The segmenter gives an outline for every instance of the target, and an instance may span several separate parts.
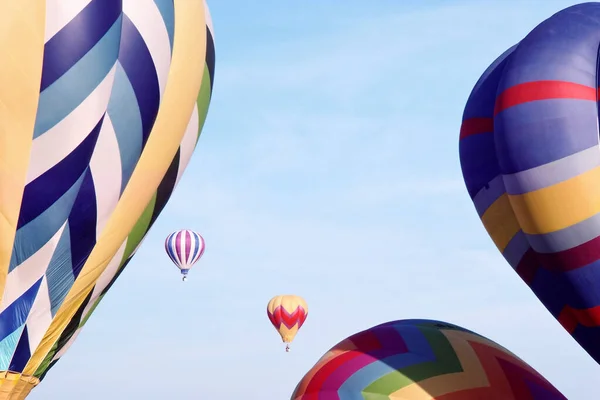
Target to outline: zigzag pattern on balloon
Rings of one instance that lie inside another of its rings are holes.
[[[280,328],[283,324],[286,328],[291,329],[295,327],[301,328],[306,319],[306,313],[303,307],[299,306],[291,313],[286,310],[283,306],[277,306],[273,312],[268,311],[268,316],[271,322],[276,328]]]
[[[155,195],[142,215],[132,232],[122,246],[123,252],[119,251],[109,265],[115,267],[106,269],[96,284],[90,297],[84,302],[69,326],[63,333],[37,371],[35,375],[43,378],[48,371],[66,352],[74,342],[84,326],[100,302],[134,256],[148,232],[165,206],[187,167],[199,138],[208,112],[214,81],[215,59],[214,35],[208,7],[206,5],[205,10],[207,17],[207,46],[205,72],[199,96],[184,137],[176,154],[171,164],[159,186]]]
[[[600,362],[600,242],[600,158],[598,154],[598,98],[599,72],[597,62],[597,51],[600,41],[600,3],[586,3],[567,8],[540,24],[518,44],[505,52],[485,72],[472,91],[465,109],[460,135],[460,157],[464,179],[470,196],[487,231],[508,262],[528,285],[550,312],[596,361]]]
[[[428,399],[453,400],[567,399],[535,370],[503,347],[475,333],[454,325],[437,321],[421,320],[402,320],[379,325],[351,336],[332,348],[304,377],[297,386],[291,400],[347,400],[368,399],[376,395],[380,398],[422,400]]]
[[[40,90],[34,129],[31,133],[31,149],[21,157],[29,160],[22,201],[4,200],[5,204],[20,204],[15,238],[0,236],[0,247],[13,249],[10,264],[0,271],[0,290],[3,294],[0,306],[0,370],[16,373],[0,379],[0,399],[4,394],[27,393],[70,346],[93,311],[135,253],[144,237],[166,204],[188,163],[196,146],[208,110],[214,77],[215,58],[212,25],[204,0],[180,4],[179,8],[191,10],[190,15],[201,21],[203,7],[206,15],[206,54],[200,44],[195,43],[206,64],[187,76],[191,87],[201,87],[186,128],[172,128],[171,138],[160,132],[164,146],[179,147],[170,164],[152,171],[160,182],[152,198],[140,197],[140,211],[130,210],[137,221],[116,252],[111,253],[87,296],[77,308],[67,301],[86,290],[81,276],[99,243],[134,176],[139,162],[146,157],[162,157],[154,148],[149,155],[146,146],[155,134],[155,123],[169,79],[177,26],[175,19],[176,6],[172,0],[73,0],[56,12],[47,13]],[[60,329],[55,317],[61,313],[67,315],[74,309],[66,327]],[[14,197],[20,196],[19,190],[6,191],[0,181],[0,189]],[[144,172],[139,172],[137,182],[145,179]],[[182,110],[193,104],[181,101]],[[45,7],[42,2],[31,7]]]

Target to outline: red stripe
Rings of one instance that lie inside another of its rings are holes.
[[[341,354],[338,356],[330,360],[318,370],[307,386],[303,399],[306,400],[317,400],[327,378],[340,367],[346,363],[362,355],[363,353],[359,351],[352,350]]]
[[[459,139],[461,140],[469,136],[477,134],[485,133],[489,133],[493,132],[494,125],[493,118],[471,118],[463,121],[461,126]]]
[[[277,306],[271,315],[268,311],[269,318],[274,326],[279,329],[283,323],[288,329],[292,329],[297,323],[299,330],[301,328],[306,319],[307,315],[303,307],[299,306],[290,314],[283,306]]]
[[[575,247],[556,253],[537,253],[537,258],[544,267],[546,269],[557,272],[564,272],[580,268],[590,264],[600,259],[600,236],[587,242]]]
[[[523,280],[530,287],[540,266],[540,264],[537,258],[537,254],[530,247],[523,256],[519,262],[516,268],[516,272]]]
[[[494,114],[495,115],[504,110],[511,107],[528,102],[540,100],[557,99],[575,99],[597,101],[598,97],[596,88],[590,87],[572,82],[558,81],[541,81],[529,82],[516,85],[507,89],[498,96],[496,100]]]
[[[305,395],[309,394],[318,393],[322,390],[326,389],[323,386],[326,381],[339,367],[361,355],[381,348],[381,345],[374,332],[367,330],[354,335],[348,339],[352,341],[356,346],[358,350],[353,350],[343,353],[329,361],[317,371],[306,388]],[[319,398],[315,396],[316,397],[302,397],[307,400]]]
[[[538,269],[542,267],[547,270],[555,272],[565,272],[584,267],[596,261],[600,260],[600,236],[587,242],[575,247],[555,253],[538,253],[531,249],[526,252],[517,266],[516,271],[529,286],[532,282]]]
[[[268,317],[273,326],[278,329],[279,327],[279,325],[276,320],[273,314],[267,310]]]
[[[600,306],[598,306],[582,310],[573,308],[567,305],[563,309],[559,315],[558,320],[564,328],[566,330],[571,334],[574,332],[578,325],[582,325],[586,327],[596,327],[600,326]]]

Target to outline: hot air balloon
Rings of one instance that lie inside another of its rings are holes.
[[[272,298],[267,305],[267,314],[271,322],[281,337],[286,346],[286,352],[290,352],[290,345],[299,330],[303,325],[308,315],[308,307],[304,299],[298,296],[292,295],[279,295]]]
[[[0,399],[23,400],[72,344],[93,311],[135,253],[144,237],[165,205],[191,157],[207,113],[213,85],[215,57],[210,16],[203,0],[101,0],[58,2],[49,0],[23,3],[18,8],[5,3],[0,4],[0,17],[6,29],[0,37],[0,47],[9,56],[0,65],[0,185],[0,337]]]
[[[183,276],[182,280],[186,281],[188,272],[192,267],[202,256],[205,250],[205,242],[201,235],[191,230],[181,230],[172,233],[165,239],[165,250],[169,257],[180,270]]]
[[[522,40],[499,57],[484,73],[475,86],[466,105],[460,135],[460,158],[465,185],[485,228],[506,260],[556,319],[596,361],[600,362],[600,213],[600,166],[597,89],[599,85],[598,50],[600,43],[600,3],[584,3],[567,8],[553,15],[535,28]]]
[[[441,400],[519,400],[524,399],[567,400],[564,396],[549,382],[525,362],[495,342],[464,328],[441,321],[415,319],[388,322],[357,333],[342,341],[328,351],[302,379],[291,396],[291,400],[333,399],[342,400],[368,399]]]

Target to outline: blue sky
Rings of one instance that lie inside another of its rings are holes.
[[[598,366],[555,321],[503,259],[484,230],[463,185],[458,156],[458,135],[464,104],[479,75],[499,55],[549,15],[575,2],[559,0],[474,0],[470,1],[326,0],[303,2],[264,0],[224,0],[210,2],[216,37],[217,62],[213,101],[199,145],[179,187],[128,269],[114,286],[71,349],[29,398],[33,400],[167,399],[180,400],[205,399],[286,400],[299,380],[324,352],[346,336],[384,321],[408,318],[435,318],[458,324],[487,336],[515,352],[555,384],[571,400],[589,400],[597,391]],[[292,293],[304,296],[310,307],[309,317],[288,355],[266,316],[266,304],[273,294]],[[162,248],[165,235],[179,228],[192,228],[205,236],[207,251],[184,285]]]

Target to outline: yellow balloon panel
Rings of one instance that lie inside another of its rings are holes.
[[[272,298],[267,305],[267,314],[272,324],[280,335],[284,343],[291,343],[295,337],[298,331],[304,323],[308,315],[308,307],[306,301],[301,297],[294,295],[280,295]]]

